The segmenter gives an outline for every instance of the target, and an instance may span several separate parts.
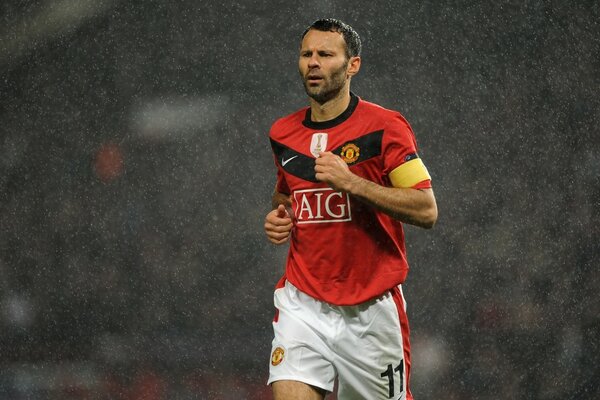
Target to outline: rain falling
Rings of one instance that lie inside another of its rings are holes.
[[[147,0],[4,0],[0,6],[0,399],[272,399],[267,383],[272,336],[273,288],[283,272],[288,247],[270,245],[262,229],[275,183],[275,167],[267,133],[274,120],[308,105],[296,68],[301,31],[318,17],[337,17],[352,25],[363,38],[362,69],[352,81],[352,91],[362,98],[401,112],[411,124],[430,174],[440,216],[433,230],[405,227],[410,272],[403,287],[411,329],[411,387],[415,399],[600,399],[600,299],[600,94],[600,4],[594,1],[407,2],[315,1],[230,2]]]

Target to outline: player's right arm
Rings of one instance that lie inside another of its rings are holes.
[[[272,199],[272,205],[273,209],[266,215],[264,227],[267,237],[269,241],[275,244],[282,244],[288,242],[293,225],[291,217],[287,210],[291,205],[291,200],[289,195],[281,193],[276,190],[273,194]]]

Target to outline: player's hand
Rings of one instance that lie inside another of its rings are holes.
[[[268,213],[265,219],[265,225],[264,223],[265,232],[269,241],[275,244],[282,244],[288,241],[293,226],[292,219],[286,208],[282,203],[277,208]]]
[[[357,176],[351,172],[347,164],[338,156],[330,152],[322,152],[316,160],[315,165],[315,175],[316,179],[327,184],[335,190],[346,192],[350,192],[352,184],[356,182]]]

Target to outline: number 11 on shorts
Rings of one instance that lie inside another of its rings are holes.
[[[380,377],[387,377],[389,385],[389,398],[393,398],[395,390],[394,385],[394,378],[395,372],[399,372],[400,380],[399,385],[400,383],[400,393],[402,392],[403,388],[404,361],[405,360],[401,360],[400,364],[394,368],[392,364],[388,364],[386,371],[382,372]]]

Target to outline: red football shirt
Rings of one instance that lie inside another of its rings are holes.
[[[277,168],[277,191],[291,195],[294,225],[292,232],[284,277],[299,289],[317,299],[336,305],[354,305],[379,296],[391,288],[405,281],[408,270],[402,223],[345,193],[335,191],[315,179],[314,164],[320,151],[331,151],[343,158],[353,173],[384,186],[391,186],[389,173],[404,163],[417,158],[417,147],[413,132],[405,119],[397,112],[386,109],[352,95],[349,107],[338,118],[323,122],[310,121],[310,108],[305,108],[275,122],[269,133]],[[429,179],[412,186],[416,188],[431,187]]]

